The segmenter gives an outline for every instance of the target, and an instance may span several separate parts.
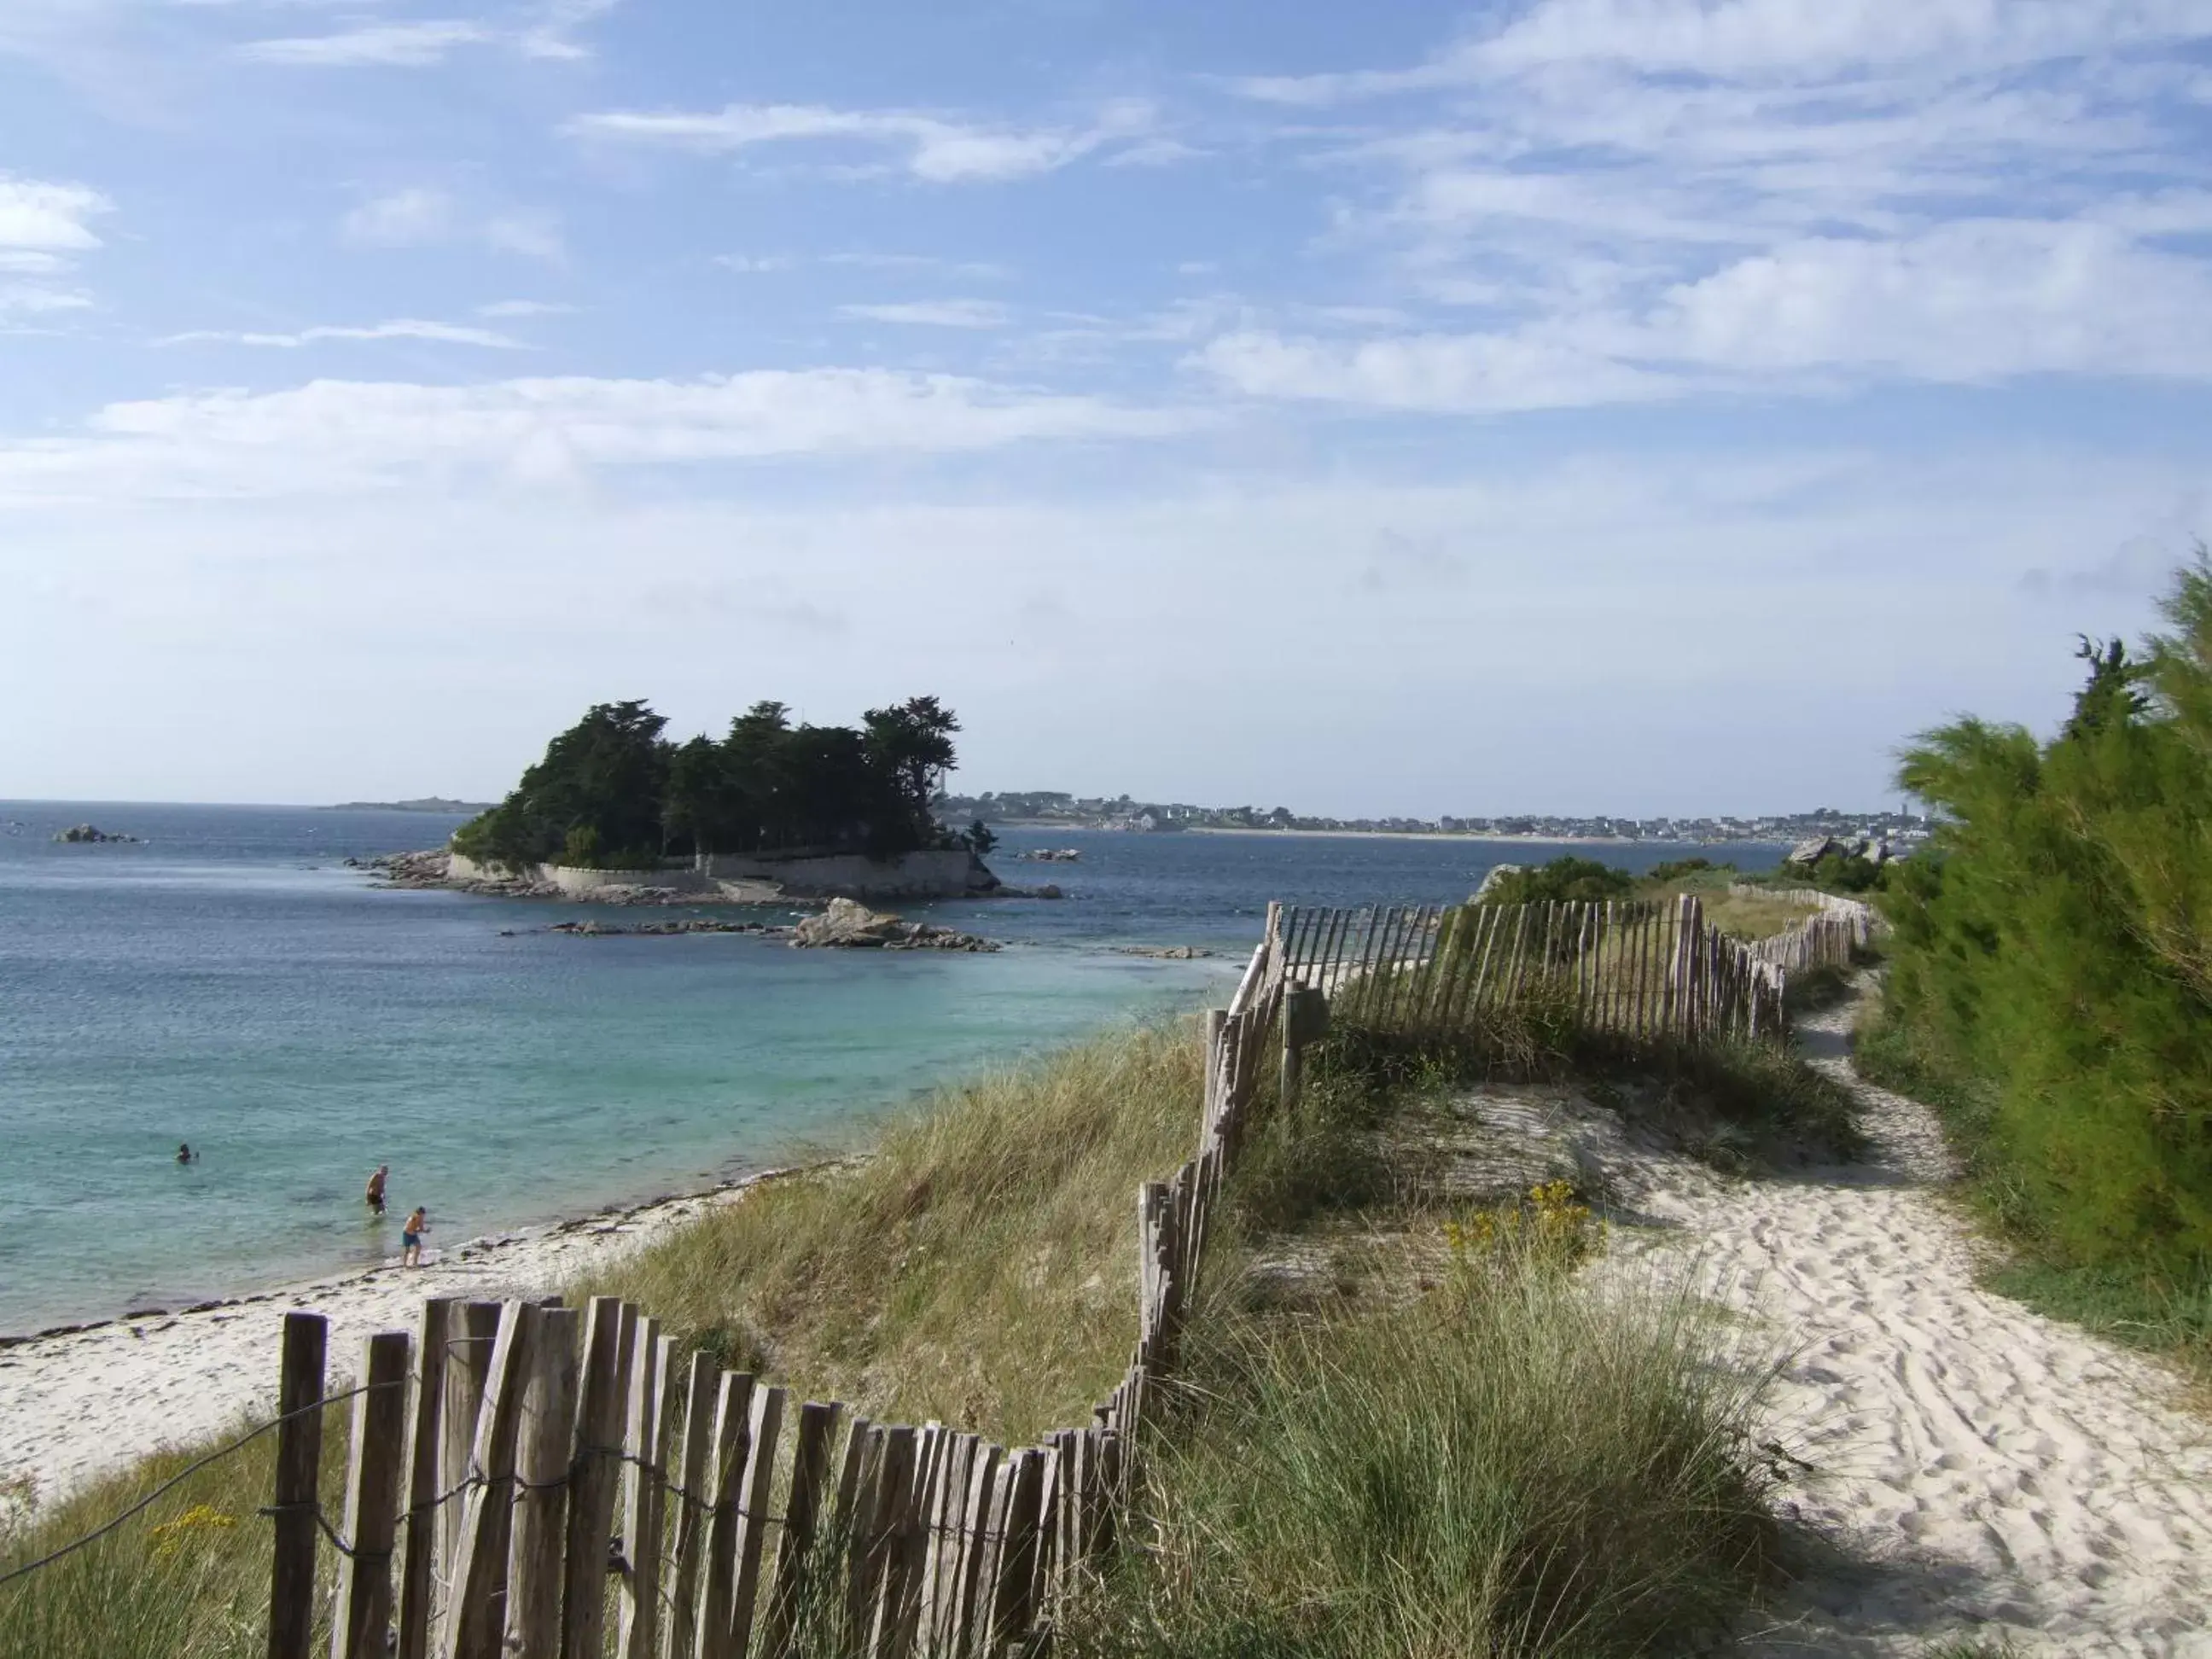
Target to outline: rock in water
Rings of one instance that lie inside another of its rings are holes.
[[[127,834],[103,831],[90,823],[82,823],[57,833],[52,838],[57,843],[76,844],[137,844],[139,838]]]
[[[803,920],[795,929],[790,944],[796,948],[873,948],[890,950],[933,949],[989,952],[1000,948],[995,943],[946,928],[904,921],[895,915],[874,912],[850,898],[833,898],[823,913]]]
[[[793,943],[800,947],[879,947],[896,938],[902,923],[896,915],[875,912],[850,898],[832,898],[823,913],[805,919],[798,926]]]

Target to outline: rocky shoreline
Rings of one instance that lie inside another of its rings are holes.
[[[986,953],[1001,950],[1000,943],[953,929],[907,921],[894,914],[874,912],[852,901],[840,898],[830,901],[822,914],[791,925],[697,917],[628,924],[602,923],[593,920],[558,923],[537,931],[576,937],[675,936],[698,934],[737,934],[784,939],[792,948],[883,949],[890,951],[934,950]]]
[[[692,888],[647,884],[605,885],[580,894],[542,878],[455,873],[451,852],[440,848],[346,859],[345,866],[368,872],[381,878],[374,884],[385,889],[408,890],[436,890],[463,891],[483,896],[623,906],[746,906],[794,910],[821,909],[837,901],[830,896],[788,892],[772,882],[720,880],[711,893]],[[1014,887],[991,878],[991,885],[969,890],[962,897],[1061,900],[1065,896],[1060,887],[1049,884],[1032,888]]]

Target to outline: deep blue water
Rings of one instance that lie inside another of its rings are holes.
[[[641,913],[375,889],[344,858],[438,844],[457,821],[428,815],[257,807],[0,803],[0,1332],[184,1302],[381,1259],[397,1249],[397,1216],[418,1201],[431,1207],[436,1243],[698,1183],[860,1133],[876,1114],[947,1078],[1114,1023],[1224,995],[1274,896],[1309,902],[1440,902],[1465,896],[1493,862],[1552,857],[1558,846],[1387,839],[1006,831],[994,865],[1017,884],[1058,883],[1068,897],[908,908],[1009,943],[999,955],[799,951],[747,936],[579,939],[531,931],[557,919],[636,920]],[[82,821],[145,837],[143,846],[56,846],[52,834]],[[391,1164],[392,1219],[368,1221],[358,1193],[376,1164]],[[1117,953],[1115,945],[1181,944],[1222,951],[1212,961],[1159,962]],[[1080,847],[1078,865],[1028,864],[1011,855],[1039,845]],[[1680,848],[1580,849],[1640,869]],[[1778,848],[1704,849],[1751,868],[1771,865]],[[203,1153],[190,1167],[173,1162],[179,1140]]]

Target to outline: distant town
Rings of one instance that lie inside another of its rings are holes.
[[[939,819],[957,825],[977,819],[996,825],[1150,832],[1197,830],[1267,830],[1704,843],[1730,842],[1796,842],[1826,836],[1907,843],[1924,839],[1930,828],[1927,817],[1899,810],[1855,811],[1829,807],[1775,815],[1635,817],[1543,814],[1470,817],[1342,818],[1299,815],[1285,807],[1214,807],[1139,801],[1126,794],[1114,798],[1079,797],[1065,792],[1035,791],[939,796],[933,804]]]

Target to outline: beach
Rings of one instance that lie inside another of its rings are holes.
[[[675,1195],[537,1227],[461,1240],[428,1249],[421,1268],[401,1269],[397,1255],[374,1269],[185,1309],[143,1314],[51,1335],[6,1340],[0,1355],[0,1504],[44,1506],[155,1449],[202,1442],[274,1411],[283,1317],[292,1310],[312,1310],[329,1318],[330,1391],[352,1373],[362,1338],[376,1332],[418,1328],[422,1300],[436,1296],[484,1300],[541,1297],[713,1210],[741,1201],[752,1187],[791,1171],[764,1171],[696,1194]],[[343,1433],[341,1413],[325,1431]]]

